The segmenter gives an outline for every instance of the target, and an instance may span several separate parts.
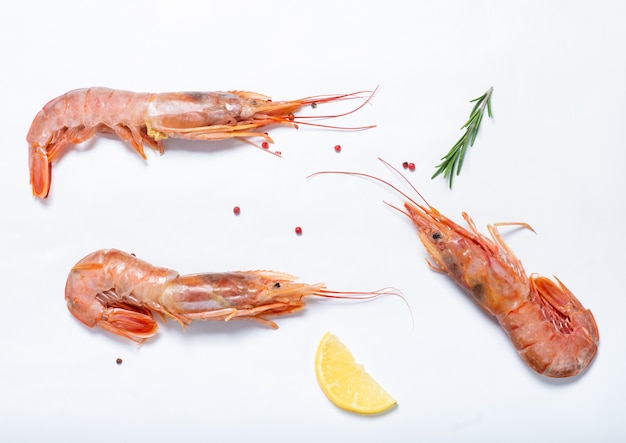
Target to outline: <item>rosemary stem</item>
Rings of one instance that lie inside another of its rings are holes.
[[[452,182],[455,170],[456,168],[456,175],[460,174],[461,169],[466,152],[469,146],[473,146],[475,140],[486,108],[488,116],[492,119],[491,102],[491,98],[493,91],[493,87],[490,87],[484,94],[477,98],[470,101],[470,103],[476,102],[468,120],[460,129],[466,129],[466,131],[449,152],[445,156],[441,158],[441,163],[436,166],[436,171],[431,178],[433,179],[437,176],[443,173],[445,179],[449,179],[449,185],[452,189]]]

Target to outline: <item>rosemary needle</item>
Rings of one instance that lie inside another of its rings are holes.
[[[493,87],[491,87],[481,96],[470,101],[470,103],[475,103],[474,107],[467,122],[461,128],[461,130],[466,129],[466,131],[453,147],[445,156],[441,158],[441,163],[436,166],[437,170],[431,178],[432,179],[443,173],[444,177],[448,179],[450,188],[452,188],[452,184],[455,168],[456,170],[456,175],[459,175],[468,146],[473,146],[475,140],[486,108],[489,117],[492,118],[491,101]]]

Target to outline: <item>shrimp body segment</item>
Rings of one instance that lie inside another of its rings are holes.
[[[341,115],[347,115],[361,108],[374,95],[370,90],[347,94],[310,97],[289,101],[273,101],[261,94],[246,91],[210,92],[140,93],[97,87],[70,91],[50,101],[35,117],[28,133],[30,182],[34,196],[46,199],[50,188],[52,163],[68,146],[86,141],[97,133],[113,133],[130,145],[145,160],[144,144],[163,154],[163,140],[169,137],[190,140],[217,140],[236,138],[256,145],[249,138],[259,138],[273,144],[271,137],[260,128],[270,125],[279,124],[297,128],[299,124],[322,126],[304,120],[319,117],[303,116],[296,118],[293,114],[305,106],[353,98],[363,98],[364,102],[356,108]],[[365,129],[371,126],[342,129]]]
[[[498,231],[498,225],[516,225],[533,230],[527,223],[502,223],[487,227],[490,237],[481,234],[467,213],[462,214],[469,226],[469,231],[449,219],[427,203],[421,205],[391,184],[375,176],[356,172],[329,171],[315,174],[336,173],[360,176],[376,180],[390,187],[405,197],[404,209],[389,205],[409,217],[415,226],[419,237],[432,259],[431,268],[448,275],[484,310],[495,317],[510,338],[522,359],[535,371],[548,377],[568,377],[576,375],[588,367],[596,355],[599,341],[599,332],[593,315],[557,278],[556,281],[534,274],[527,276],[521,262],[506,244]],[[397,169],[383,161],[406,180],[410,183]]]
[[[296,277],[283,273],[271,271],[256,271],[194,274],[181,276],[174,270],[153,266],[133,255],[113,249],[95,251],[86,256],[71,269],[66,283],[65,297],[69,311],[85,325],[91,328],[96,326],[139,343],[154,335],[158,327],[152,313],[157,313],[162,319],[171,318],[179,322],[183,328],[194,320],[217,320],[246,319],[255,320],[276,329],[277,325],[266,317],[288,314],[302,309],[305,305],[303,298],[308,296],[335,297],[345,297],[368,298],[393,292],[384,290],[367,293],[343,293],[326,290],[323,283],[309,285],[296,281]]]

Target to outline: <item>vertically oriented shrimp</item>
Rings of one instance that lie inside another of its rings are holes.
[[[66,284],[65,297],[69,311],[81,322],[91,328],[96,326],[139,343],[154,335],[157,330],[157,323],[153,317],[153,312],[159,314],[163,320],[167,317],[177,320],[183,328],[193,320],[211,320],[252,319],[274,328],[279,327],[266,317],[288,314],[302,309],[305,305],[303,298],[309,296],[318,296],[334,298],[368,298],[386,294],[400,294],[392,289],[361,293],[326,291],[324,283],[310,285],[298,282],[294,276],[274,271],[262,271],[207,273],[180,276],[175,270],[153,266],[129,254],[112,248],[94,252],[81,259],[70,271]]]
[[[417,234],[434,262],[428,264],[435,270],[447,274],[484,310],[495,317],[510,338],[522,359],[535,371],[549,377],[569,377],[578,374],[590,365],[597,352],[599,340],[599,332],[591,311],[585,308],[565,285],[559,280],[553,281],[545,277],[534,274],[527,276],[521,262],[506,244],[496,228],[502,225],[517,225],[533,230],[527,223],[501,223],[487,226],[491,238],[481,234],[467,213],[462,214],[469,226],[469,231],[449,219],[427,203],[415,188],[411,185],[426,205],[419,204],[396,187],[377,177],[361,172],[317,172],[317,174],[337,173],[367,177],[384,183],[405,197],[404,210],[390,205],[410,218],[417,229]],[[398,170],[381,160],[401,175]]]
[[[143,143],[163,154],[162,140],[170,137],[189,140],[220,140],[230,138],[237,138],[253,144],[249,139],[259,138],[273,144],[271,137],[260,128],[268,125],[281,124],[297,128],[299,124],[325,126],[303,120],[322,117],[301,116],[295,117],[293,113],[307,105],[313,105],[351,98],[362,98],[364,94],[369,94],[361,105],[350,111],[333,117],[347,115],[361,108],[376,91],[364,91],[347,94],[310,97],[289,101],[272,101],[266,96],[257,93],[244,91],[213,92],[138,93],[99,87],[70,91],[52,100],[36,115],[28,133],[30,179],[33,195],[40,198],[46,198],[51,184],[51,164],[69,145],[82,143],[98,132],[113,133],[129,144],[145,159]],[[372,126],[342,129],[366,129]]]

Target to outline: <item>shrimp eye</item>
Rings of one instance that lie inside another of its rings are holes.
[[[281,286],[279,282],[276,282],[273,287],[276,288],[280,288]]]
[[[437,240],[441,239],[442,235],[440,232],[437,231],[432,234],[432,238],[433,240]]]

